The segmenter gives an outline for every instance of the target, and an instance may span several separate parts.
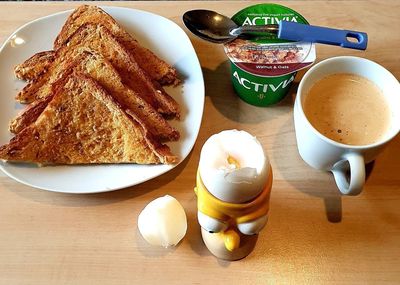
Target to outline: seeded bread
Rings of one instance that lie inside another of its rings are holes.
[[[48,93],[48,90],[41,88],[51,76],[53,70],[64,61],[70,59],[79,48],[86,47],[91,49],[103,55],[115,68],[121,76],[125,84],[138,94],[156,110],[167,117],[174,117],[179,118],[179,105],[172,97],[167,94],[159,84],[151,80],[148,76],[138,65],[131,55],[112,35],[108,29],[100,25],[87,24],[80,27],[69,39],[65,44],[56,51],[55,58],[45,73],[31,82],[17,94],[16,99],[22,103],[29,103],[42,98]]]
[[[55,50],[63,46],[67,42],[71,35],[75,33],[82,25],[90,23],[93,24],[101,24],[111,31],[116,38],[132,55],[142,69],[154,80],[163,85],[176,85],[180,83],[176,69],[171,66],[161,59],[148,49],[143,47],[113,19],[113,18],[100,8],[95,6],[82,5],[75,10],[68,18],[61,31],[54,43]],[[38,77],[43,73],[43,69],[52,61],[53,51],[42,52],[35,55],[31,58],[16,67],[16,76],[20,79],[30,81]]]
[[[79,7],[70,15],[56,39],[54,43],[54,48],[57,49],[67,42],[69,37],[82,25],[89,23],[104,25],[116,38],[120,42],[125,46],[128,51],[132,54],[139,65],[142,68],[149,74],[151,78],[157,81],[161,84],[175,84],[179,82],[176,70],[164,61],[157,57],[154,53],[140,45],[136,39],[135,39],[127,32],[108,14],[103,10],[96,6],[83,5]]]
[[[0,147],[0,159],[11,161],[20,161],[44,164],[81,164],[104,163],[133,163],[146,164],[173,163],[176,159],[167,146],[159,143],[135,120],[124,112],[113,98],[94,80],[84,75],[73,73],[62,77],[53,84],[52,98],[35,122],[16,135],[8,144]]]
[[[128,114],[140,118],[140,123],[156,138],[162,140],[175,140],[179,139],[179,132],[168,124],[168,123],[153,107],[144,100],[135,92],[123,84],[121,77],[108,60],[101,55],[87,48],[77,48],[72,56],[61,62],[52,66],[42,79],[45,83],[38,89],[37,93],[40,99],[30,104],[27,109],[10,122],[9,128],[11,132],[18,133],[35,121],[44,109],[49,101],[47,98],[52,96],[51,86],[63,73],[75,70],[87,75],[96,80],[119,104]]]

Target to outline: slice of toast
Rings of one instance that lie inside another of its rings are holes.
[[[132,55],[142,69],[154,80],[163,85],[176,85],[180,83],[176,69],[171,66],[161,59],[148,49],[143,47],[128,33],[109,15],[99,7],[86,5],[81,5],[68,18],[61,31],[54,43],[54,50],[62,47],[75,32],[79,29],[81,25],[88,24],[100,24],[109,29],[116,38]],[[15,68],[17,78],[30,81],[36,79],[43,73],[43,69],[53,60],[52,55],[53,51],[38,53]]]
[[[132,56],[112,35],[108,29],[100,25],[87,24],[80,27],[69,39],[65,44],[56,51],[55,58],[45,73],[31,82],[17,94],[16,99],[22,103],[29,103],[35,100],[40,99],[47,93],[42,87],[51,76],[53,70],[64,61],[69,60],[79,48],[86,47],[91,49],[103,55],[115,68],[121,76],[125,84],[138,94],[151,105],[160,113],[168,117],[175,117],[179,118],[179,105],[172,97],[168,95],[158,83],[152,81],[148,76],[138,65]]]
[[[116,38],[120,42],[131,52],[140,67],[144,69],[149,74],[151,78],[157,81],[161,84],[175,84],[179,82],[176,70],[164,61],[157,57],[154,53],[140,45],[136,39],[135,39],[124,29],[108,14],[103,10],[96,6],[82,5],[77,8],[69,17],[65,23],[61,31],[54,42],[54,48],[57,49],[67,42],[69,37],[81,26],[88,23],[104,25]]]
[[[144,164],[173,163],[176,159],[167,146],[157,143],[147,131],[136,121],[125,113],[105,90],[94,80],[83,75],[73,73],[58,80],[53,86],[54,92],[51,100],[36,121],[14,137],[9,143],[0,147],[0,159],[11,161],[19,161],[43,164],[81,164],[104,163],[133,163]]]
[[[55,52],[53,51],[44,51],[36,54],[31,57],[21,64],[17,65],[14,69],[14,72],[17,78],[28,81],[32,81],[34,80],[47,71],[48,68],[54,60]]]
[[[111,64],[101,55],[87,48],[78,48],[74,54],[74,57],[53,66],[46,75],[45,83],[41,87],[38,92],[43,94],[40,99],[30,104],[27,109],[10,122],[9,128],[11,132],[18,133],[35,121],[44,109],[49,101],[48,98],[52,95],[51,90],[51,86],[63,73],[75,70],[87,75],[96,80],[119,104],[128,114],[138,117],[145,128],[156,138],[162,140],[175,140],[179,139],[179,132],[171,126],[167,122],[153,107],[144,100],[135,92],[123,84],[122,80],[118,73]]]

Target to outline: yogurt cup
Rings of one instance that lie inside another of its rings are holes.
[[[229,43],[224,45],[224,50],[230,61],[231,65],[231,75],[233,86],[238,96],[246,102],[253,105],[260,106],[268,106],[276,103],[285,97],[291,85],[295,78],[297,71],[311,65],[315,60],[316,57],[314,44],[306,42],[294,42],[278,39],[276,35],[272,34],[260,34],[254,33],[250,39],[243,39],[239,38]],[[238,25],[255,25],[278,24],[282,20],[289,21],[293,21],[304,24],[308,24],[307,20],[297,12],[284,6],[275,4],[258,4],[244,9],[235,14],[231,19]]]

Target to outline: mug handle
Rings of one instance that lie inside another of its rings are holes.
[[[337,185],[341,193],[345,195],[358,195],[362,190],[365,183],[365,165],[363,156],[357,153],[349,153],[345,155],[345,160],[339,162],[335,164],[331,170],[334,176]],[[344,161],[348,161],[350,166],[350,175],[349,182],[346,176],[346,170],[347,170],[344,166]]]

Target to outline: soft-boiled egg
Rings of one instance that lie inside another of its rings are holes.
[[[199,166],[200,177],[208,191],[217,198],[223,201],[231,203],[241,203],[246,202],[254,198],[261,193],[266,185],[268,177],[270,165],[268,160],[260,143],[255,137],[244,131],[234,130],[226,130],[212,136],[205,142],[201,151]]]

